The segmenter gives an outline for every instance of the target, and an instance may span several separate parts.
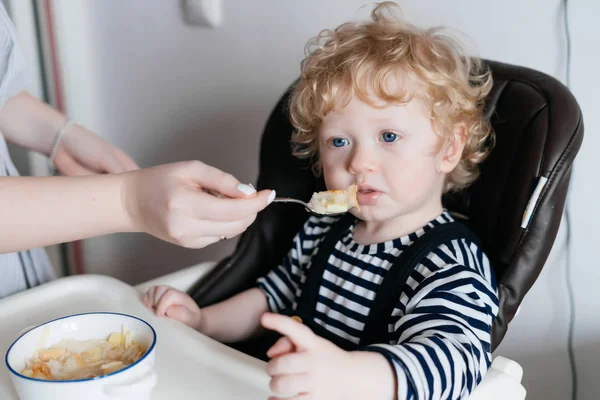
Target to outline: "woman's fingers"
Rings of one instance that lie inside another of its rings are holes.
[[[194,218],[215,221],[235,221],[254,216],[268,206],[275,196],[275,191],[269,190],[264,190],[257,193],[254,197],[237,199],[227,198],[219,198],[194,187],[189,187],[177,194],[178,198],[174,201],[178,208],[185,210],[185,213]]]

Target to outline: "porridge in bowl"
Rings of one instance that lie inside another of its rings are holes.
[[[5,361],[18,397],[22,400],[57,399],[64,400],[114,400],[118,399],[137,400],[150,400],[152,392],[158,381],[155,365],[157,338],[156,331],[149,323],[135,316],[114,312],[105,312],[101,311],[69,315],[48,321],[24,331],[13,343],[6,352]]]
[[[37,351],[33,358],[26,362],[26,367],[20,372],[25,376],[32,378],[47,380],[74,380],[94,378],[115,372],[135,363],[145,354],[148,348],[134,341],[133,336],[127,329],[123,328],[121,332],[111,333],[106,340],[84,340],[64,339],[51,347]]]

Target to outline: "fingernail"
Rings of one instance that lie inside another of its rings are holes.
[[[256,191],[253,187],[245,184],[239,184],[237,187],[238,190],[243,193],[247,195],[251,195],[257,192]]]
[[[272,190],[268,198],[268,200],[267,204],[269,204],[275,199],[276,195],[276,191],[274,190]]]

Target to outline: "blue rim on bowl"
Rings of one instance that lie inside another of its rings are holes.
[[[84,313],[74,314],[54,319],[36,326],[21,334],[11,345],[8,349],[5,356],[5,363],[10,372],[19,377],[28,380],[47,383],[72,383],[90,381],[106,378],[125,371],[135,366],[144,360],[149,355],[156,345],[157,337],[156,331],[149,323],[142,319],[128,314],[113,312],[88,312]],[[138,320],[147,325],[151,330],[153,334],[153,340],[151,345],[142,357],[132,364],[126,367],[108,374],[96,377],[83,379],[71,380],[47,380],[28,377],[14,370],[8,361],[8,357],[14,345],[25,335],[34,330],[56,321],[79,316],[88,315],[98,315],[96,314],[109,315],[116,315],[123,316]]]

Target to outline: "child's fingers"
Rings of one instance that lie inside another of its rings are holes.
[[[309,375],[301,373],[302,374],[297,374],[279,375],[272,377],[269,386],[272,392],[279,395],[286,395],[309,392],[311,388]]]
[[[310,369],[310,356],[305,352],[298,353],[297,351],[293,353],[288,353],[270,360],[266,367],[266,371],[268,375],[272,376],[308,373]]]
[[[170,290],[166,290],[160,297],[159,302],[155,303],[156,311],[156,315],[160,317],[165,316],[168,308],[175,304],[181,303],[176,299],[179,297],[177,292]]]
[[[165,316],[168,308],[174,305],[186,305],[187,301],[186,300],[187,294],[184,293],[172,288],[169,288],[161,295],[158,304],[155,304],[157,316]]]
[[[261,318],[261,324],[267,329],[276,331],[283,335],[288,337],[291,342],[300,350],[306,350],[314,347],[316,336],[308,327],[287,316],[273,313],[264,313]]]
[[[152,310],[152,305],[149,298],[148,294],[144,294],[142,297],[142,301],[145,307],[150,308],[148,309]]]
[[[154,307],[158,304],[162,296],[166,291],[170,289],[170,287],[164,285],[160,285],[158,286],[154,286],[150,288],[147,292],[151,305]]]
[[[295,347],[292,342],[288,338],[284,336],[277,341],[267,352],[266,354],[269,358],[273,358],[291,352],[295,350]]]
[[[192,299],[192,297],[185,292],[180,291],[175,289],[170,289],[178,294],[177,299],[177,300],[181,305],[186,307],[191,311],[193,311],[199,309],[199,307],[196,302]]]
[[[170,318],[175,319],[186,324],[187,326],[195,327],[196,317],[187,307],[180,305],[175,304],[166,309],[166,316]]]

